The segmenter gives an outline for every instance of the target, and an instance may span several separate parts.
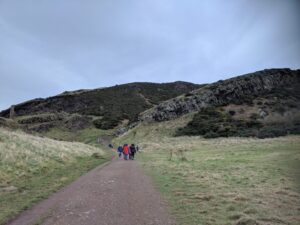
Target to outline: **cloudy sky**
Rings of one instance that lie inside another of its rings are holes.
[[[137,81],[166,82],[181,80],[199,83],[205,83],[267,68],[289,67],[295,69],[300,68],[300,0],[224,0],[220,1],[206,0],[92,0],[0,0],[0,110],[19,102],[38,97],[46,97],[70,90],[101,87]]]

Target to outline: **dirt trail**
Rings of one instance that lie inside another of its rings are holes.
[[[150,178],[144,174],[142,170],[136,161],[126,161],[116,158],[109,164],[102,168],[97,168],[83,176],[62,190],[52,195],[49,199],[45,200],[38,204],[30,210],[26,211],[14,220],[7,224],[12,225],[30,225],[34,224],[57,225],[139,225],[163,225],[174,224],[174,222],[170,217],[166,209],[166,205],[154,187]]]

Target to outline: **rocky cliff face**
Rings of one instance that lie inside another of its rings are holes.
[[[209,106],[222,106],[230,104],[241,104],[250,102],[257,97],[265,95],[272,92],[293,89],[293,93],[300,89],[300,70],[280,69],[268,69],[252,73],[207,85],[182,96],[180,96],[164,102],[140,114],[139,118],[139,122],[145,122],[170,120],[187,113],[198,111]],[[293,96],[299,99],[299,96]]]

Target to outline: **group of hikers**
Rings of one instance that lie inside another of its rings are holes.
[[[131,144],[129,147],[128,144],[124,144],[122,148],[122,146],[119,146],[117,150],[119,155],[119,158],[121,158],[123,154],[124,158],[124,160],[129,160],[127,159],[134,160],[135,154],[135,153],[139,151],[139,147],[134,145],[135,144]]]

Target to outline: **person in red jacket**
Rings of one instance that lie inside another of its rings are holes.
[[[129,150],[129,148],[127,144],[126,143],[123,147],[123,151],[124,159],[127,160],[128,160]]]

